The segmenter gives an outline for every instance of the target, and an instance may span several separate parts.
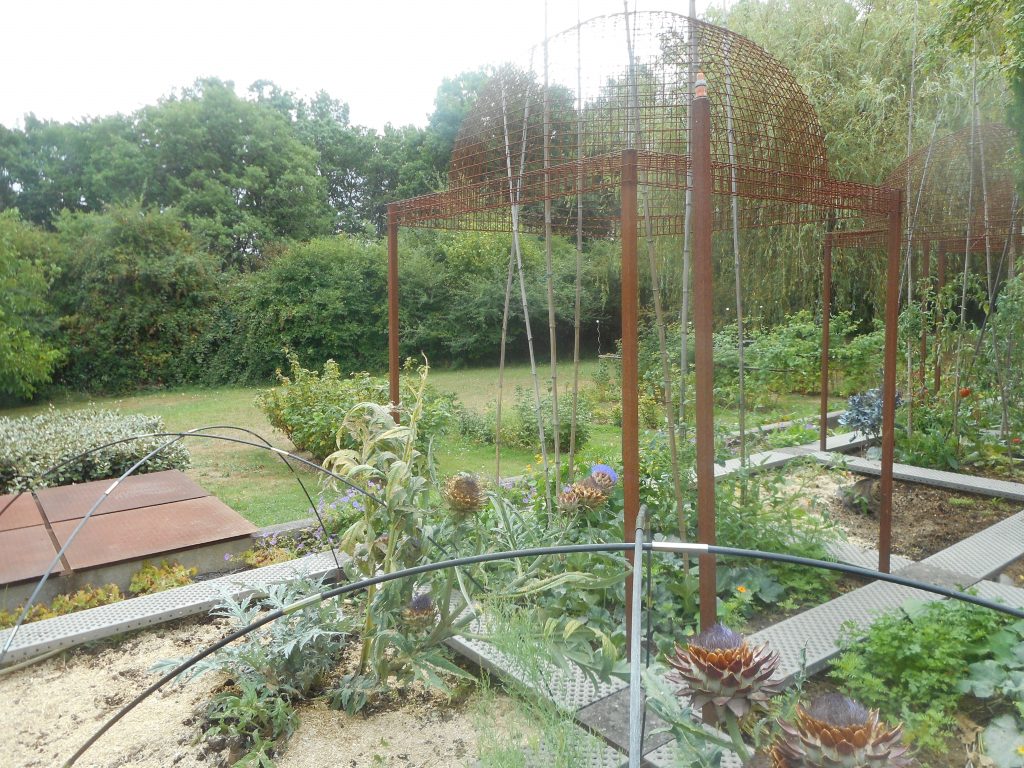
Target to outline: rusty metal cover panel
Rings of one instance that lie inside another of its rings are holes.
[[[0,531],[0,584],[8,584],[25,580],[40,578],[57,553],[44,526],[31,526],[12,530]],[[54,573],[61,572],[59,567]]]
[[[203,497],[209,495],[206,491],[178,469],[127,477],[100,506],[94,514],[99,515]],[[79,519],[85,516],[91,507],[112,484],[114,480],[101,480],[87,483],[43,489],[36,494],[47,518],[51,523]]]
[[[45,522],[31,494],[25,493],[19,496],[13,494],[0,496],[0,531],[4,531],[41,525]]]
[[[256,531],[255,527],[215,497],[207,497],[95,516],[89,519],[65,554],[71,568],[77,570],[144,557],[153,557],[194,546],[246,536]],[[53,531],[62,547],[79,521],[71,520],[52,524]]]

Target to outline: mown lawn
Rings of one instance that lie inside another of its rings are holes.
[[[195,480],[255,524],[261,526],[308,517],[310,506],[294,475],[277,455],[264,450],[219,440],[196,437],[187,439],[193,462],[188,472]],[[0,416],[32,415],[48,407],[71,409],[93,406],[161,416],[168,431],[181,431],[205,426],[228,425],[248,428],[278,447],[295,450],[284,434],[273,428],[254,403],[261,387],[234,387],[204,388],[190,387],[115,397],[60,396],[29,406],[0,410]],[[498,370],[494,368],[431,371],[430,380],[437,388],[454,393],[466,407],[481,412],[497,399]],[[472,471],[491,478],[495,473],[495,446],[481,445],[451,433],[440,438],[433,448],[438,474],[443,477],[458,471]],[[592,426],[590,441],[579,453],[583,461],[619,464],[621,460],[621,431],[613,424],[599,423]],[[749,415],[750,425],[791,417],[814,417],[817,412],[817,398],[792,395],[780,398],[769,411]],[[527,466],[540,464],[537,452],[502,447],[502,476],[520,474]],[[506,368],[502,403],[512,405],[516,385],[532,391],[532,377],[529,365],[517,364]],[[315,500],[321,478],[312,470],[300,467],[296,470]],[[572,362],[559,365],[559,390],[566,393],[572,385]],[[581,387],[590,386],[599,362],[585,361],[581,366]],[[723,426],[736,423],[736,412],[722,409],[715,416]],[[546,387],[550,372],[548,366],[538,366],[542,389]],[[248,435],[223,430],[220,434],[252,440]],[[562,399],[567,419],[568,399]]]

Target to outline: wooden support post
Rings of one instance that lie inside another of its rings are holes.
[[[695,385],[696,455],[698,542],[714,545],[716,538],[714,458],[713,367],[712,332],[713,271],[712,266],[713,188],[710,146],[710,109],[704,78],[701,73],[698,77],[692,108],[691,152],[693,171],[693,258],[695,349],[696,380]],[[705,630],[717,622],[717,590],[715,557],[710,555],[700,555],[699,563],[700,627]]]
[[[400,362],[399,357],[399,302],[398,279],[398,227],[397,210],[395,204],[389,204],[388,209],[388,231],[387,236],[388,258],[388,305],[389,339],[389,397],[393,407],[392,416],[397,424],[399,421],[400,390],[399,385]]]
[[[879,571],[886,573],[890,572],[895,414],[899,287],[902,216],[902,191],[893,191],[888,216],[885,324],[882,425],[882,453],[880,479],[879,542]]]
[[[919,376],[922,395],[927,392],[926,373],[927,347],[927,329],[925,318],[927,304],[922,300],[922,324],[920,337],[919,364]],[[922,243],[921,265],[918,273],[927,286],[931,276],[931,241],[926,238]]]
[[[821,360],[819,445],[820,451],[825,451],[827,445],[829,381],[830,325],[832,278],[832,250],[833,246],[831,230],[825,234],[823,253],[822,304],[822,341]]]
[[[947,259],[947,244],[940,240],[937,257],[936,317],[933,345],[934,349],[934,390],[937,395],[941,386],[941,375],[942,365],[940,335],[943,325],[943,319],[940,313],[942,304],[939,300],[946,283]]]
[[[621,312],[622,340],[621,354],[622,388],[622,443],[624,510],[624,541],[633,541],[639,509],[639,427],[638,404],[639,387],[638,372],[638,297],[639,289],[637,259],[638,229],[637,185],[637,150],[623,150],[621,188]],[[630,637],[632,600],[632,574],[626,581],[626,635]],[[631,550],[627,555],[631,563],[633,556]]]

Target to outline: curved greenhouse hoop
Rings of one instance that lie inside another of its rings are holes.
[[[861,567],[803,557],[763,551],[685,542],[614,542],[543,547],[474,555],[421,565],[326,589],[301,599],[290,605],[274,611],[212,644],[183,662],[144,690],[106,722],[63,764],[63,768],[69,768],[105,733],[139,704],[180,674],[232,642],[284,616],[316,603],[400,579],[461,566],[538,556],[580,553],[626,551],[641,549],[645,552],[664,552],[741,557],[814,567],[879,580],[928,592],[980,606],[1024,620],[1023,610],[948,588]]]
[[[269,451],[278,454],[292,471],[309,502],[326,537],[327,532],[319,512],[301,479],[288,462],[289,457],[322,473],[361,493],[378,504],[386,504],[381,499],[336,473],[307,459],[271,445],[264,437],[249,429],[230,425],[215,425],[181,432],[147,433],[117,440],[95,447],[71,457],[30,478],[18,476],[22,479],[35,479],[42,478],[79,459],[108,447],[150,437],[171,438],[141,458],[125,472],[112,482],[78,523],[52,560],[23,607],[15,624],[0,653],[0,665],[6,656],[36,599],[51,574],[80,531],[106,498],[126,479],[134,474],[151,459],[166,449],[187,437],[194,437],[225,441]],[[238,430],[256,436],[262,443],[258,443],[223,435],[207,434],[207,431],[216,429]],[[0,511],[1,516],[25,491],[21,490]],[[341,573],[341,565],[332,546],[331,550],[337,569]]]

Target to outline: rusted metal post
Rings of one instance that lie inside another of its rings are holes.
[[[624,510],[624,541],[633,541],[639,509],[638,328],[638,294],[639,290],[637,260],[638,217],[637,196],[637,151],[632,149],[623,150],[621,188],[621,317],[622,335],[621,358],[622,380],[622,443]],[[631,629],[632,575],[628,575],[626,586],[626,632],[628,637]],[[627,554],[632,563],[632,552]]]
[[[833,243],[831,231],[825,234],[823,250],[822,303],[822,339],[821,360],[819,446],[821,451],[825,451],[827,444],[827,426],[828,414],[830,334],[830,321],[832,278],[832,253]]]
[[[941,386],[941,372],[942,366],[940,337],[943,327],[943,318],[941,314],[941,303],[939,299],[946,284],[947,258],[947,245],[945,241],[940,241],[938,246],[935,324],[933,347],[934,345],[934,389],[937,395]]]
[[[713,410],[713,376],[712,325],[713,274],[712,265],[713,187],[710,145],[710,107],[703,73],[698,73],[692,107],[691,145],[693,174],[693,258],[695,350],[695,397],[698,542],[714,545],[716,539]],[[700,624],[703,630],[717,622],[716,558],[702,554],[699,559]]]
[[[922,395],[926,393],[927,388],[926,377],[927,343],[927,327],[925,321],[926,309],[927,305],[922,306],[922,325],[920,337],[920,343],[919,376]],[[931,280],[931,241],[927,238],[922,241],[922,253],[919,273],[926,286]]]
[[[400,403],[399,374],[400,370],[399,349],[399,302],[398,279],[398,226],[397,209],[394,203],[388,206],[388,233],[387,237],[388,253],[388,311],[389,333],[389,397],[393,407],[392,415],[396,423],[400,422],[398,407]]]
[[[902,213],[902,191],[893,191],[888,215],[885,326],[882,420],[882,452],[880,478],[879,544],[879,570],[887,574],[890,570],[894,445],[898,315]]]

